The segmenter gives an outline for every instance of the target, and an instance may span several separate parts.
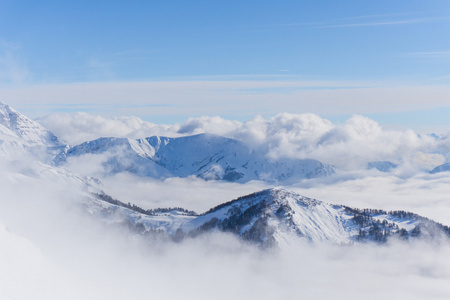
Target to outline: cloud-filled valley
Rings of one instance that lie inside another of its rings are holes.
[[[56,270],[32,260],[30,264],[40,276],[46,270],[48,278],[58,278],[57,282],[66,287],[64,293],[52,290],[47,286],[41,286],[35,297],[45,299],[49,292],[53,295],[63,295],[69,299],[77,299],[80,293],[86,298],[96,298],[121,299],[125,297],[136,299],[151,297],[162,299],[184,298],[189,299],[208,299],[214,294],[217,299],[256,297],[260,299],[288,299],[295,295],[300,295],[305,298],[326,298],[332,295],[337,298],[360,297],[376,298],[397,296],[412,299],[421,299],[425,297],[446,298],[450,293],[446,283],[450,275],[450,265],[445,263],[450,250],[449,243],[425,244],[421,242],[396,243],[380,246],[371,244],[356,246],[313,245],[276,252],[265,252],[243,243],[231,235],[217,234],[176,244],[162,242],[156,243],[117,228],[113,230],[97,223],[69,205],[80,193],[69,186],[55,181],[54,177],[39,179],[22,170],[12,173],[10,169],[6,174],[2,171],[2,189],[4,193],[2,204],[2,222],[6,223],[11,234],[28,237],[51,263],[56,265]],[[173,195],[173,204],[194,207],[195,200],[202,204],[204,192],[211,196],[221,195],[232,189],[237,195],[247,191],[236,190],[240,184],[217,183],[216,187],[186,186],[191,191]],[[386,186],[378,185],[379,190],[389,191],[393,202],[400,195],[417,204],[422,203],[425,193],[417,195],[417,190],[411,187],[397,190],[386,187],[391,180],[386,180]],[[347,187],[331,186],[321,192],[334,200],[342,200],[350,194],[349,190],[362,188],[361,183],[349,183]],[[140,190],[156,199],[181,185],[175,182],[165,182],[158,195],[155,190]],[[377,202],[375,195],[368,201],[366,196],[374,194],[370,191],[360,193],[347,204],[359,204],[363,207]],[[436,183],[436,193],[444,199],[448,193],[448,189]],[[24,289],[39,283],[37,276],[31,276]],[[15,248],[5,259],[12,257],[22,258]],[[305,188],[302,192],[311,194],[318,193],[313,189]],[[391,206],[404,207],[404,198]],[[432,201],[433,206],[446,207],[442,202]],[[20,186],[27,186],[27,192],[21,191]],[[252,191],[260,187],[246,187]],[[123,182],[123,186],[129,186],[130,182]],[[147,203],[151,206],[161,203]],[[337,190],[337,196],[331,192]]]
[[[35,272],[22,287],[26,291],[39,284],[38,292],[33,294],[34,298],[45,299],[48,295],[57,296],[63,295],[67,299],[79,299],[80,295],[86,299],[140,299],[144,298],[171,299],[175,298],[194,299],[209,299],[213,294],[215,299],[246,299],[256,297],[260,299],[290,299],[294,294],[308,299],[333,297],[340,299],[352,297],[365,297],[371,299],[382,297],[406,297],[410,299],[437,298],[447,298],[450,292],[447,284],[450,274],[450,266],[447,262],[450,246],[445,240],[438,244],[426,244],[421,242],[395,243],[379,246],[371,244],[355,246],[312,245],[272,252],[265,252],[243,243],[231,235],[218,233],[198,239],[187,240],[178,244],[150,241],[119,228],[112,229],[96,222],[66,203],[77,197],[77,193],[52,181],[43,187],[40,180],[16,174],[15,185],[4,193],[2,204],[2,220],[12,235],[26,236],[45,257],[54,268],[39,263],[32,258],[29,264]],[[195,202],[205,190],[191,188],[191,193],[184,193],[184,197],[175,196],[174,204],[188,206]],[[3,257],[11,262],[13,258],[22,259],[28,253],[18,252],[21,247]],[[224,193],[230,186],[211,188],[207,191],[211,196]],[[409,198],[415,202],[423,200],[421,195],[414,198],[416,190],[409,189]],[[64,291],[52,289],[54,281],[65,287]],[[48,286],[40,284],[40,276],[46,273]],[[28,191],[25,195],[16,191],[22,185],[26,185]],[[42,209],[42,204],[50,200],[51,204]],[[155,199],[160,195],[147,190]],[[20,295],[10,287],[11,295]],[[58,193],[54,192],[58,185],[61,189]],[[23,299],[31,295],[25,291]],[[334,187],[330,187],[326,192],[331,193]],[[360,192],[362,199],[368,195]],[[17,270],[17,264],[9,267]],[[11,277],[4,282],[11,283]],[[29,195],[42,195],[37,198]],[[6,183],[2,180],[2,189]],[[3,272],[13,270],[6,268]]]

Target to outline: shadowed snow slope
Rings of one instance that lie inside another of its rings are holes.
[[[394,170],[394,169],[398,167],[398,165],[388,161],[376,161],[374,162],[369,162],[367,166],[368,169],[372,169],[374,168],[382,172],[390,172]]]

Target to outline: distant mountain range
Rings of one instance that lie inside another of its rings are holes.
[[[45,163],[53,162],[56,166],[65,166],[68,160],[76,161],[86,155],[98,155],[101,159],[101,166],[104,170],[104,175],[128,172],[143,176],[158,178],[197,176],[209,180],[223,180],[237,182],[246,182],[252,180],[257,180],[287,184],[294,183],[304,179],[326,177],[335,173],[336,169],[332,166],[313,159],[275,158],[270,158],[262,151],[251,150],[241,141],[211,134],[201,134],[174,138],[157,136],[140,139],[106,137],[73,146],[66,145],[62,142],[51,132],[38,123],[18,112],[8,105],[0,102],[0,156],[10,156],[19,153],[38,153],[40,157],[46,157]],[[390,172],[396,169],[397,165],[388,161],[375,161],[368,163],[367,168],[385,172]],[[446,171],[450,171],[449,162],[430,170],[432,174]]]
[[[105,158],[103,165],[107,172],[116,173],[125,171],[144,176],[160,178],[197,176],[209,180],[222,180],[240,182],[255,180],[285,182],[285,181],[328,176],[335,173],[335,169],[331,166],[312,159],[269,159],[262,154],[251,150],[243,143],[237,140],[209,134],[201,134],[190,136],[174,138],[153,136],[148,138],[135,140],[124,138],[103,138],[88,142],[72,147],[68,147],[54,159],[55,165],[63,165],[69,159],[77,158],[87,154],[103,154]]]
[[[246,182],[252,180],[260,180],[272,182],[281,182],[296,181],[307,178],[324,177],[335,173],[334,167],[312,159],[290,159],[286,158],[270,159],[264,155],[251,150],[242,142],[224,137],[208,134],[204,134],[175,138],[155,136],[143,139],[112,138],[102,138],[75,146],[64,145],[55,135],[38,123],[19,113],[6,104],[0,103],[0,155],[9,156],[19,153],[27,153],[40,151],[39,155],[54,156],[53,162],[58,166],[64,166],[68,159],[76,159],[86,155],[105,155],[102,165],[106,174],[113,174],[121,172],[128,172],[143,176],[158,178],[197,176],[209,180],[223,180],[241,182]]]

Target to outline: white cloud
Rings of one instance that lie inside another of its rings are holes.
[[[241,127],[243,124],[237,121],[227,120],[218,116],[214,117],[206,117],[190,118],[185,122],[182,125],[179,129],[178,132],[182,134],[195,134],[202,133],[206,132],[219,135],[224,135],[231,131],[235,130]]]
[[[143,138],[154,135],[167,135],[171,136],[176,135],[180,125],[159,125],[144,121],[136,117],[107,117],[80,112],[76,113],[64,113],[54,114],[44,117],[38,119],[39,122],[49,129],[56,135],[70,144],[75,145],[90,140],[96,139],[102,137],[114,137]]]
[[[450,190],[448,183],[448,173],[432,174],[423,173],[403,178],[390,174],[370,176],[359,176],[347,177],[329,182],[322,182],[318,180],[305,181],[287,188],[307,196],[322,200],[328,203],[334,203],[343,204],[351,207],[385,209],[386,210],[403,210],[410,211],[442,223],[445,225],[450,225],[450,203],[448,200],[448,194]]]
[[[437,166],[442,164],[445,163],[445,158],[443,155],[435,153],[425,153],[418,151],[420,152],[415,153],[413,159],[413,163],[419,166],[420,168],[425,169],[432,169]]]
[[[414,24],[428,22],[436,20],[437,19],[425,18],[417,18],[413,19],[393,20],[383,20],[370,22],[356,23],[337,24],[318,26],[320,28],[336,28],[357,27],[367,27],[380,26],[397,25]]]
[[[382,128],[377,122],[366,117],[355,115],[342,124],[335,124],[314,114],[295,114],[281,113],[267,120],[258,115],[246,123],[217,117],[207,117],[191,118],[180,125],[159,125],[143,121],[136,117],[105,117],[83,113],[67,114],[52,114],[38,120],[45,126],[70,144],[75,144],[102,137],[118,137],[143,138],[155,135],[175,137],[203,133],[210,133],[241,140],[251,148],[263,152],[270,158],[313,158],[345,170],[364,169],[367,163],[373,161],[390,161],[404,166],[396,172],[405,175],[431,169],[447,160],[450,149],[449,135],[443,135],[439,140],[427,135],[419,135],[411,130],[391,130]]]
[[[187,209],[202,213],[213,207],[241,196],[272,186],[262,182],[250,182],[244,185],[227,182],[215,181],[206,181],[200,178],[193,177],[183,178],[169,178],[162,181],[156,179],[139,177],[131,174],[122,173],[102,178],[103,183],[102,188],[109,194],[125,203],[130,202],[146,209],[152,209],[160,207],[183,207]]]
[[[368,162],[386,160],[401,164],[406,162],[419,170],[431,169],[444,161],[444,156],[433,151],[445,152],[442,148],[448,143],[447,138],[438,141],[427,135],[421,136],[410,130],[385,130],[376,122],[366,117],[356,115],[342,124],[334,125],[329,121],[313,114],[291,114],[283,113],[267,120],[257,117],[245,123],[232,122],[219,118],[214,119],[213,126],[209,118],[189,119],[188,126],[182,125],[183,133],[188,134],[205,132],[216,133],[241,140],[252,148],[266,152],[268,157],[275,158],[283,157],[298,158],[313,158],[348,170],[364,168]]]

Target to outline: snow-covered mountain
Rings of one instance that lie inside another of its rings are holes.
[[[217,231],[228,232],[237,235],[244,240],[265,247],[279,246],[284,247],[299,243],[311,243],[328,242],[334,244],[349,244],[368,241],[385,242],[391,238],[401,239],[446,237],[450,236],[450,228],[415,214],[403,211],[388,211],[369,209],[355,209],[340,205],[332,205],[278,188],[273,188],[254,193],[217,206],[200,215],[180,208],[152,210],[144,210],[133,205],[123,203],[105,195],[96,195],[98,199],[91,203],[89,210],[92,214],[101,215],[109,222],[113,220],[118,223],[124,223],[143,234],[164,236],[169,239],[178,240],[188,237],[194,237],[206,232]]]
[[[16,111],[8,105],[0,102],[0,155],[6,157],[10,157],[18,153],[23,153],[31,151],[36,151],[36,149],[45,149],[62,146],[61,144],[55,135],[38,123],[32,120],[20,113]]]
[[[0,131],[2,138],[9,137],[29,146],[59,146],[60,143],[55,135],[38,123],[18,112],[8,105],[0,102]]]
[[[374,169],[374,168],[382,172],[390,172],[396,168],[398,167],[398,165],[388,161],[376,161],[372,162],[369,162],[367,166],[367,169]]]
[[[431,170],[429,173],[433,174],[442,172],[446,172],[450,171],[450,163],[446,163],[441,165],[440,165]]]
[[[72,147],[68,147],[54,159],[55,165],[62,165],[70,158],[79,158],[86,154],[103,155],[102,163],[107,172],[119,172],[126,171],[146,176],[161,178],[173,176],[180,177],[185,177],[193,175],[206,179],[215,179],[231,181],[244,182],[251,180],[278,181],[284,181],[327,176],[335,172],[333,167],[312,159],[288,159],[284,158],[273,160],[267,158],[262,154],[251,150],[241,141],[210,134],[201,134],[190,136],[174,138],[154,136],[144,139],[135,140],[123,138],[103,138],[88,142]]]

